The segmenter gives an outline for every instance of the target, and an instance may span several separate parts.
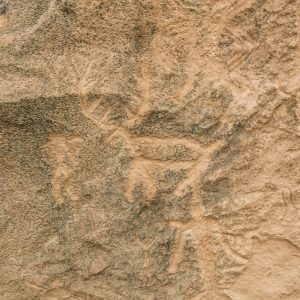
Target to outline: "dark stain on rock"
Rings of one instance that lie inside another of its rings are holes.
[[[2,15],[6,14],[7,10],[7,6],[5,2],[1,1],[0,2],[0,15]]]

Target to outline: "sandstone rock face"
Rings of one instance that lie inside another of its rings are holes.
[[[0,300],[7,300],[229,300],[300,300],[300,4],[298,0],[77,0],[0,0]]]

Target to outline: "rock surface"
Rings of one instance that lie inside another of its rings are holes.
[[[45,0],[0,0],[0,296],[0,300],[123,300],[300,300],[300,295],[300,0]]]

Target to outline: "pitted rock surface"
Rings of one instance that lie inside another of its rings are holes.
[[[0,300],[264,300],[300,300],[300,6],[299,0],[114,0],[0,0]]]

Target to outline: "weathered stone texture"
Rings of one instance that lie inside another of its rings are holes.
[[[219,300],[300,300],[300,0],[8,0],[0,0],[0,300]]]

